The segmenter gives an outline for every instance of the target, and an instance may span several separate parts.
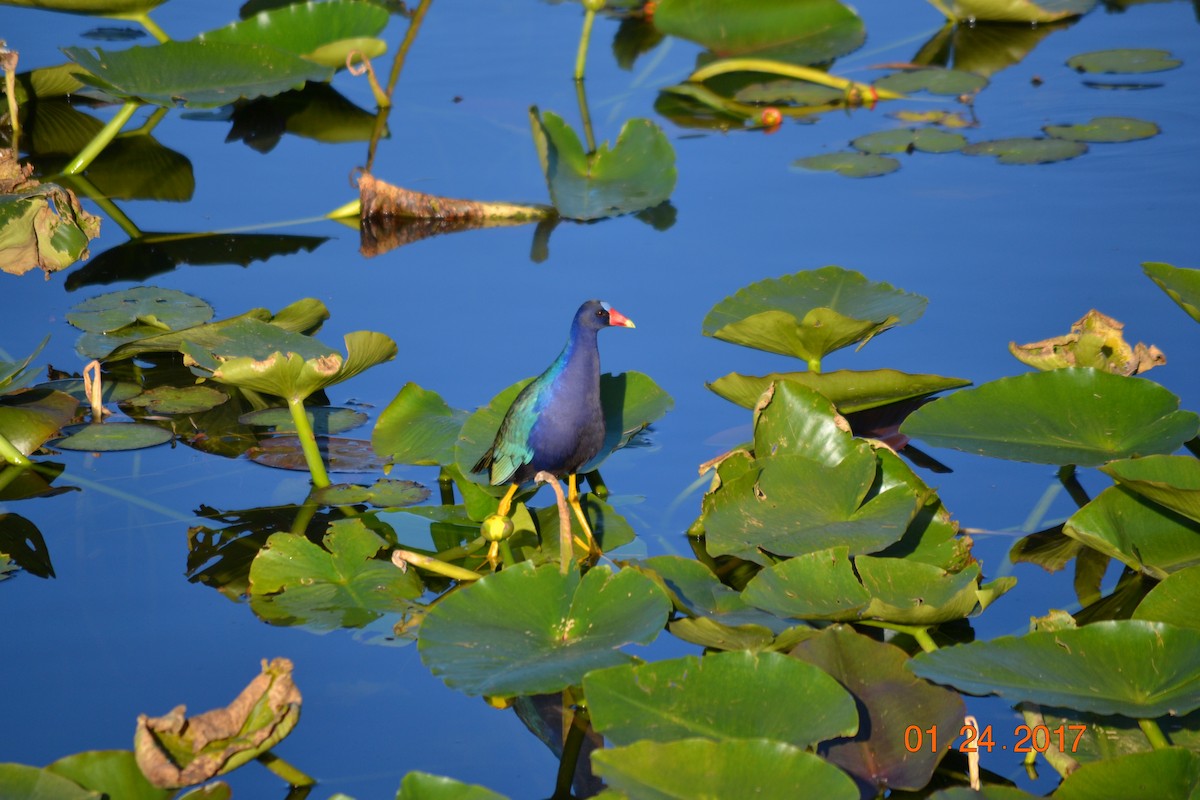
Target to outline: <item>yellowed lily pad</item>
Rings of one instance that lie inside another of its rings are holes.
[[[134,741],[134,751],[140,769],[155,786],[170,788],[191,786],[227,772],[268,751],[289,734],[299,718],[302,697],[292,678],[293,663],[284,657],[262,662],[262,673],[253,680],[230,705],[188,718],[183,704],[161,717],[139,716]]]
[[[1166,363],[1165,354],[1155,346],[1141,343],[1131,347],[1124,339],[1122,323],[1093,309],[1072,325],[1069,333],[1037,342],[1021,345],[1010,341],[1009,350],[1022,363],[1044,370],[1072,367],[1091,367],[1115,374],[1127,376],[1145,372],[1152,368]]]
[[[318,437],[317,443],[326,466],[330,472],[369,472],[382,470],[385,464],[373,451],[370,442],[339,437]],[[248,449],[246,453],[249,458],[257,463],[276,468],[303,471],[309,470],[297,436],[276,436],[262,441],[257,445]]]

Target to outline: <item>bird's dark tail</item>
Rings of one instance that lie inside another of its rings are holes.
[[[472,468],[472,473],[480,473],[489,469],[493,463],[495,446],[493,444],[476,463]]]

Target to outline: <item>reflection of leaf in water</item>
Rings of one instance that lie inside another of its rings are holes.
[[[20,568],[32,575],[43,578],[54,578],[55,574],[46,542],[39,529],[29,520],[18,514],[0,514],[0,580],[4,577],[4,560],[11,560],[12,565],[11,569]]]
[[[1033,25],[980,25],[958,24],[941,28],[919,50],[911,60],[915,65],[947,67],[988,77],[1024,60],[1045,37],[1072,24],[1068,22],[1052,22]]]
[[[307,83],[303,89],[289,91],[273,97],[258,98],[236,104],[231,113],[231,126],[226,142],[241,141],[259,153],[269,153],[278,143],[285,132],[322,142],[331,143],[369,141],[374,131],[377,117],[352,103],[326,83]]]

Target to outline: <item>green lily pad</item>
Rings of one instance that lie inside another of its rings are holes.
[[[845,414],[885,406],[892,403],[924,397],[943,391],[971,385],[969,380],[925,374],[910,374],[888,369],[863,371],[842,370],[818,373],[808,372],[773,373],[763,376],[753,376],[731,373],[705,385],[719,396],[746,408],[754,408],[762,394],[771,383],[786,381],[801,383],[819,392],[831,401],[840,413]]]
[[[104,334],[132,325],[146,325],[162,331],[179,330],[206,322],[213,317],[213,308],[201,299],[180,291],[149,286],[140,286],[131,289],[99,295],[76,305],[67,315],[68,322],[86,332]]]
[[[676,182],[675,153],[667,137],[657,125],[647,119],[632,119],[625,122],[615,144],[601,143],[594,152],[585,152],[578,136],[560,117],[552,112],[540,113],[535,106],[529,110],[534,140],[553,204],[561,216],[582,221],[604,218],[639,211],[659,205],[669,199]]]
[[[858,619],[872,597],[859,581],[853,570],[848,547],[841,546],[788,559],[761,571],[746,586],[741,596],[747,603],[775,614],[803,619],[846,621]]]
[[[305,414],[316,435],[336,435],[359,427],[368,420],[368,416],[362,412],[347,408],[320,406],[305,406]],[[270,408],[246,413],[238,417],[238,422],[245,425],[269,427],[278,432],[295,432],[295,422],[287,408]]]
[[[428,488],[411,481],[384,478],[377,480],[371,487],[352,484],[336,484],[313,491],[313,499],[324,505],[352,505],[369,504],[378,508],[401,507],[415,505],[429,498],[430,492]]]
[[[1104,143],[1126,142],[1150,138],[1161,133],[1158,124],[1130,117],[1105,117],[1094,117],[1087,124],[1043,126],[1043,131],[1051,137],[1074,141]]]
[[[987,78],[959,70],[939,68],[923,68],[897,72],[882,78],[875,83],[876,89],[884,89],[903,94],[911,94],[921,91],[925,91],[938,95],[955,96],[975,93],[986,87],[989,82]]]
[[[165,443],[175,438],[170,430],[149,424],[128,422],[110,422],[85,424],[63,428],[64,438],[54,441],[54,448],[68,450],[98,452],[108,452],[141,449]]]
[[[455,443],[468,415],[467,411],[452,408],[435,392],[424,389],[412,382],[406,384],[380,415],[372,433],[372,444],[377,454],[393,463],[425,465],[453,464]]]
[[[88,72],[79,76],[85,82],[123,100],[134,100],[170,108],[180,105],[193,108],[210,108],[226,105],[240,99],[274,95],[303,86],[306,81],[328,81],[334,71],[292,53],[261,45],[169,41],[150,47],[135,47],[120,51],[93,50],[75,47],[63,48],[64,54]]]
[[[206,386],[190,385],[182,387],[164,386],[148,390],[129,401],[131,405],[142,409],[151,414],[194,414],[210,410],[230,399],[225,393]]]
[[[78,403],[75,399],[63,393],[51,390],[37,389],[0,398],[0,434],[24,455],[30,455],[46,442],[58,434],[61,428],[73,419]]]
[[[1200,269],[1181,268],[1160,262],[1144,262],[1142,266],[1145,273],[1152,280],[1193,319],[1200,323]]]
[[[1200,564],[1174,572],[1152,589],[1138,605],[1133,614],[1133,619],[1163,622],[1178,626],[1195,628],[1200,627]]]
[[[973,26],[974,21],[1021,23],[1046,23],[1084,14],[1095,5],[1095,0],[1006,0],[952,0],[952,9],[956,19],[960,21],[970,21]]]
[[[879,333],[898,324],[909,324],[922,316],[927,298],[899,290],[886,283],[869,281],[860,273],[834,265],[754,283],[723,300],[711,309],[703,321],[703,333],[725,341],[813,361],[845,346],[865,342]]]
[[[450,686],[471,695],[508,696],[554,692],[580,683],[585,673],[597,668],[626,663],[632,658],[617,649],[631,643],[649,644],[664,626],[670,607],[667,596],[649,579],[633,570],[612,571],[604,566],[594,567],[581,578],[575,571],[562,576],[554,564],[535,567],[526,561],[485,577],[446,596],[429,611],[421,626],[418,642],[423,662]]]
[[[1133,620],[1101,621],[1073,630],[1037,632],[1018,637],[1006,636],[916,655],[910,666],[915,675],[974,694],[997,694],[1012,702],[1025,702],[1102,714],[1119,714],[1137,719],[1187,713],[1200,707],[1200,687],[1195,678],[1195,665],[1200,657],[1200,630],[1180,628],[1162,623]]]
[[[1200,562],[1200,522],[1181,516],[1121,486],[1115,486],[1107,489],[1072,515],[1063,526],[1064,533],[1092,548],[1154,578],[1162,579],[1171,573]]]
[[[950,573],[936,566],[906,559],[892,558],[873,558],[864,556],[855,559],[855,566],[872,600],[863,613],[864,617],[910,625],[933,625],[967,617],[1015,585],[1015,578],[1001,579],[991,584],[980,587],[980,568],[978,564],[971,564],[958,573]]]
[[[1143,74],[1170,70],[1182,66],[1182,61],[1171,57],[1169,51],[1158,49],[1132,49],[1124,48],[1089,52],[1070,57],[1067,61],[1067,66],[1080,72],[1108,74]]]
[[[860,178],[878,177],[900,169],[900,162],[890,157],[851,151],[844,151],[800,158],[793,162],[793,166],[811,170],[835,172],[845,177]]]
[[[369,442],[341,437],[319,436],[316,441],[323,461],[329,472],[378,472],[386,466],[375,454]],[[309,471],[309,466],[298,437],[293,435],[267,437],[244,451],[250,460],[269,467],[299,471]]]
[[[870,452],[870,446],[854,438],[846,429],[845,421],[839,415],[829,399],[803,384],[786,381],[775,385],[761,396],[754,410],[754,456],[760,460],[779,455],[799,455],[831,468],[838,467],[849,457],[859,458]]]
[[[917,128],[913,129],[885,130],[862,136],[852,140],[851,146],[860,151],[870,154],[896,153],[918,151],[930,153],[945,153],[959,151],[968,144],[967,139],[960,134],[940,130],[936,128]]]
[[[861,782],[878,790],[921,789],[926,785],[946,750],[933,751],[927,747],[911,753],[905,745],[905,728],[915,725],[922,729],[958,732],[965,712],[963,701],[957,693],[913,677],[907,668],[910,658],[898,647],[877,642],[842,625],[833,625],[817,636],[800,643],[790,654],[828,672],[854,696],[860,708],[859,732],[853,738],[830,741],[818,746],[817,753]]]
[[[632,744],[641,739],[660,741],[699,737],[716,740],[768,738],[805,748],[827,739],[854,735],[858,729],[858,713],[852,697],[831,677],[816,667],[778,653],[731,652],[700,657],[692,656],[638,665],[623,665],[587,673],[583,684],[594,727],[616,745]]]
[[[109,16],[144,13],[162,4],[166,0],[5,0],[5,4],[80,14],[108,15]]]
[[[250,604],[255,613],[269,623],[279,625],[304,625],[319,630],[362,627],[385,613],[401,613],[410,609],[412,602],[422,594],[423,587],[416,571],[402,572],[388,561],[374,558],[387,544],[358,518],[333,522],[323,540],[324,548],[315,545],[303,535],[288,533],[273,533],[250,567]]]
[[[1143,378],[1119,376],[1092,369],[1066,368],[1005,378],[932,401],[910,415],[899,430],[906,435],[934,445],[1001,458],[1045,464],[1095,466],[1120,458],[1172,452],[1196,434],[1200,421],[1194,413],[1179,410],[1179,399],[1161,386]]]
[[[17,185],[25,188],[11,188],[0,194],[0,270],[11,274],[22,275],[38,267],[47,274],[63,269],[88,256],[88,242],[99,235],[99,218],[83,210],[77,197],[69,190],[52,183],[40,184],[35,181],[25,181]]]
[[[386,44],[375,38],[386,27],[389,17],[387,9],[373,3],[356,0],[328,0],[320,3],[296,3],[261,13],[219,29],[200,34],[195,41],[247,45],[262,45],[293,53],[330,68],[344,67],[349,50],[357,50],[368,58],[375,58],[386,52]]]
[[[264,658],[261,672],[228,707],[211,710],[189,719],[185,717],[186,707],[181,705],[162,717],[138,716],[134,742],[134,751],[140,771],[156,786],[174,788],[195,785],[230,771],[267,752],[287,736],[299,720],[301,696],[292,679],[293,664],[285,658],[277,658],[268,663]]]
[[[16,763],[0,763],[0,794],[11,800],[97,800],[103,796],[85,789],[67,778],[60,776],[45,769]]]
[[[474,784],[467,784],[450,778],[417,771],[413,771],[404,776],[395,800],[508,800],[508,798],[482,786]]]
[[[1099,468],[1118,482],[1121,486],[1194,521],[1200,522],[1200,462],[1189,456],[1155,455],[1142,458],[1114,461]]]
[[[47,771],[66,777],[84,788],[102,793],[108,797],[132,800],[166,800],[175,794],[172,790],[156,787],[149,782],[139,769],[133,752],[121,750],[82,752],[58,759],[46,767]]]
[[[702,739],[684,739],[670,742],[641,741],[627,746],[594,751],[592,758],[594,770],[610,788],[622,792],[624,796],[652,800],[681,800],[685,798],[750,797],[762,800],[793,800],[798,797],[818,797],[829,800],[854,800],[859,797],[858,789],[849,777],[820,758],[786,743],[762,739],[715,742]]]
[[[975,143],[964,147],[961,152],[968,155],[997,156],[1000,163],[1005,164],[1026,165],[1051,163],[1071,159],[1087,152],[1087,145],[1082,142],[1053,138],[1027,137],[1014,137]]]
[[[626,518],[611,505],[590,492],[580,494],[581,505],[598,545],[607,553],[635,540],[636,535]],[[543,508],[533,509],[540,535],[540,543],[535,550],[521,551],[525,557],[537,559],[538,557],[558,563],[560,525],[557,503]],[[574,534],[582,538],[583,532],[573,514],[570,514],[570,523]],[[586,552],[577,541],[573,547],[577,557],[586,557]]]
[[[825,62],[860,48],[865,39],[865,25],[855,12],[837,0],[813,0],[800,4],[785,0],[758,0],[754,2],[722,2],[718,0],[659,0],[653,16],[654,26],[663,33],[698,43],[722,57],[748,57],[777,60],[806,65]]]
[[[1082,765],[1065,779],[1053,795],[1058,800],[1087,800],[1098,797],[1135,797],[1152,786],[1154,796],[1163,800],[1188,800],[1200,793],[1200,755],[1180,747],[1173,747],[1142,753],[1135,753],[1112,759]]]
[[[49,341],[48,334],[28,357],[19,362],[12,362],[0,361],[0,394],[14,392],[29,385],[35,381],[37,376],[37,371],[28,369],[29,366]],[[51,385],[50,389],[57,389]]]

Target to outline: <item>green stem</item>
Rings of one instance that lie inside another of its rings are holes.
[[[127,132],[121,135],[121,138],[151,134],[154,129],[166,115],[170,109],[163,107],[157,107],[147,118],[145,122],[138,128]]]
[[[820,374],[821,370],[821,359],[817,357],[807,359],[807,363],[808,369],[815,374]]]
[[[481,535],[467,544],[445,550],[438,553],[438,558],[443,561],[453,561],[475,553],[487,547],[488,543]]]
[[[609,490],[598,470],[593,470],[585,475],[592,493],[601,499],[606,499],[610,494]]]
[[[395,86],[399,78],[408,53],[419,31],[432,0],[422,0],[413,14],[403,40],[394,59],[386,90],[386,94],[389,99],[393,96]]]
[[[440,501],[444,505],[455,505],[453,480],[444,467],[439,472],[438,481]]]
[[[594,135],[590,113],[583,81],[577,78],[575,83],[578,102],[587,150],[588,154],[594,153],[596,148]]]
[[[22,453],[2,434],[0,434],[0,457],[9,464],[20,467],[32,467],[34,462]]]
[[[137,102],[126,102],[113,117],[63,170],[65,174],[73,175],[81,172],[87,168],[103,150],[116,136],[132,116],[139,106]]]
[[[142,231],[133,223],[111,199],[99,191],[85,175],[81,174],[61,176],[60,182],[86,197],[95,204],[132,239],[141,239],[143,235]]]
[[[1074,465],[1063,465],[1058,472],[1058,478],[1071,497],[1081,509],[1091,501],[1086,491],[1078,480],[1076,468]]]
[[[572,785],[578,761],[586,735],[586,729],[588,725],[588,716],[585,710],[577,708],[573,716],[570,728],[565,739],[556,778],[555,792],[550,800],[569,800],[572,796]]]
[[[360,199],[355,199],[337,208],[325,215],[326,219],[335,219],[351,217],[358,217],[361,213],[361,204]]]
[[[587,7],[585,14],[581,35],[577,52],[574,75],[575,81],[582,81],[584,77],[588,50],[591,32],[595,16],[595,12],[591,9]]]
[[[872,620],[857,620],[858,624],[887,629],[912,636],[925,653],[933,652],[939,649],[929,633],[929,626],[919,626]]]
[[[324,488],[330,485],[330,480],[321,456],[317,442],[301,399],[289,398],[288,403],[300,445],[311,474],[313,485],[317,488]]]
[[[291,786],[302,787],[315,785],[315,780],[286,761],[270,752],[258,755],[257,760],[269,770],[285,781]]]
[[[392,554],[392,560],[398,567],[397,560],[404,562],[405,566],[412,564],[445,577],[460,581],[473,581],[479,579],[480,575],[455,565],[444,562],[440,559],[403,549],[395,549]]]
[[[0,467],[0,493],[10,484],[24,473],[26,468],[22,466],[11,466]]]
[[[502,561],[506,569],[515,567],[518,563],[511,549],[508,539],[504,539],[499,544],[499,548]]]
[[[300,507],[294,520],[293,521],[289,532],[293,534],[301,535],[305,534],[309,525],[316,513],[319,507],[317,503],[313,501],[311,495]]]
[[[1139,726],[1149,742],[1154,749],[1160,749],[1167,748],[1172,745],[1158,724],[1154,719],[1138,719]]]

